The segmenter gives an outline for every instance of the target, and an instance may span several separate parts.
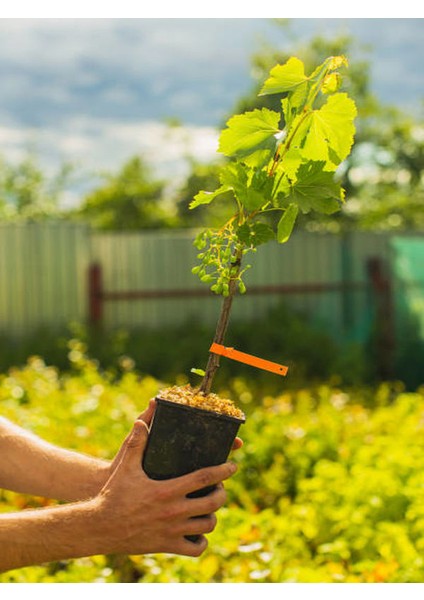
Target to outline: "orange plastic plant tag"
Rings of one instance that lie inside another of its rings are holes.
[[[253,366],[257,368],[265,370],[284,376],[287,374],[288,368],[286,366],[276,363],[245,353],[238,351],[233,348],[224,346],[216,343],[213,343],[210,348],[210,352]]]

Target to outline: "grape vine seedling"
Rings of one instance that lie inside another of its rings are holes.
[[[344,55],[328,58],[309,75],[305,74],[305,66],[299,58],[293,56],[284,65],[276,65],[271,71],[261,90],[260,95],[275,94],[282,95],[280,112],[266,108],[252,110],[230,118],[220,135],[218,149],[227,159],[220,172],[220,185],[215,191],[200,191],[189,205],[191,209],[219,201],[231,202],[234,206],[233,216],[219,228],[207,228],[195,238],[199,262],[192,270],[214,293],[224,298],[213,342],[223,344],[228,325],[233,300],[237,292],[246,293],[244,275],[250,265],[246,263],[246,255],[272,239],[284,244],[289,240],[299,213],[317,212],[327,214],[338,211],[345,200],[345,191],[337,180],[336,169],[349,155],[354,141],[356,109],[355,103],[346,92],[340,91],[342,79],[339,71],[349,66]],[[203,376],[200,391],[205,395],[210,393],[214,376],[219,365],[219,356],[211,352],[205,371],[192,369]]]
[[[224,400],[212,392],[212,383],[219,364],[219,354],[211,350],[223,346],[235,293],[246,293],[244,276],[247,269],[246,256],[262,245],[275,239],[283,244],[288,241],[293,230],[299,211],[306,213],[312,210],[328,214],[338,211],[344,201],[344,191],[334,176],[337,168],[350,152],[354,137],[355,103],[346,93],[340,91],[341,77],[338,70],[348,65],[344,56],[329,57],[309,75],[305,74],[304,63],[294,56],[283,65],[274,66],[262,88],[261,94],[282,94],[281,108],[279,112],[267,108],[257,109],[230,118],[219,139],[219,150],[227,159],[221,168],[218,189],[211,191],[200,191],[189,205],[192,209],[220,201],[230,202],[234,207],[233,216],[217,228],[207,228],[195,238],[199,263],[192,270],[215,294],[224,297],[205,372],[195,369],[203,378],[200,387],[176,386],[160,392],[144,458],[144,468],[150,477],[164,479],[225,461],[230,451],[239,427],[244,421],[244,415],[228,400]],[[197,491],[199,495],[210,492],[210,488]],[[245,355],[249,360],[257,358],[238,352],[236,356]]]

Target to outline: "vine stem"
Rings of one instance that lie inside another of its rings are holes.
[[[219,344],[223,344],[228,326],[232,307],[233,300],[237,290],[237,281],[241,267],[241,262],[243,250],[241,248],[236,251],[232,262],[234,270],[237,269],[233,274],[229,282],[229,287],[228,296],[224,297],[214,337],[213,342]],[[210,353],[205,372],[199,391],[205,395],[210,393],[215,375],[220,363],[220,359],[218,355]]]

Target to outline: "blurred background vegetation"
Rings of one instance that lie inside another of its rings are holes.
[[[296,364],[295,375],[282,383],[270,374],[246,371],[235,364],[222,363],[216,387],[239,403],[249,416],[241,434],[246,443],[235,458],[242,465],[236,478],[228,483],[229,503],[221,512],[218,528],[210,537],[210,550],[199,560],[167,556],[127,557],[95,557],[14,571],[0,576],[2,582],[424,582],[424,505],[423,484],[424,346],[413,323],[411,327],[411,348],[394,380],[384,380],[376,367],[375,347],[341,347],[330,333],[317,328],[283,302],[251,327],[246,321],[232,324],[232,339],[244,349],[253,335],[257,355],[286,355]],[[211,328],[199,322],[152,330],[138,328],[104,331],[83,322],[69,324],[65,331],[37,331],[14,341],[5,329],[0,337],[0,413],[54,442],[102,457],[112,457],[140,410],[162,385],[189,381],[191,371],[210,344]],[[350,65],[345,82],[359,109],[355,149],[340,172],[347,200],[339,215],[302,216],[300,227],[305,232],[325,232],[338,236],[355,231],[423,234],[424,226],[424,129],[422,118],[382,104],[371,92],[370,65],[356,40],[346,35],[332,39],[316,37],[292,50],[311,68],[330,55],[346,54]],[[63,208],[61,198],[66,186],[80,177],[74,166],[66,164],[53,176],[44,174],[36,155],[29,154],[20,162],[0,160],[0,219],[5,223],[60,221],[87,223],[96,231],[125,232],[195,228],[213,224],[221,215],[188,210],[188,204],[200,189],[215,189],[218,163],[204,164],[191,157],[191,172],[177,189],[154,176],[143,156],[135,156],[104,176],[102,183],[82,197],[79,207]],[[273,64],[285,62],[289,56],[270,46],[252,56],[253,89],[228,110],[228,115],[257,107],[258,87]],[[0,509],[5,511],[49,504],[51,500],[0,492]],[[134,359],[142,338],[146,352],[141,372]],[[226,212],[225,203],[213,210]]]
[[[294,43],[291,54],[299,55],[309,70],[330,55],[346,55],[350,62],[343,84],[358,105],[357,130],[353,152],[338,173],[346,192],[347,201],[340,212],[333,215],[301,215],[298,229],[307,232],[325,232],[339,237],[362,231],[420,235],[424,227],[423,167],[424,161],[424,132],[422,115],[408,114],[395,107],[382,104],[371,92],[372,84],[367,50],[351,35],[336,35],[333,39],[316,36],[304,43]],[[0,217],[2,223],[61,221],[88,224],[94,231],[117,232],[167,231],[212,226],[229,210],[225,202],[212,204],[207,210],[189,210],[188,205],[199,189],[215,189],[220,157],[206,165],[190,156],[191,171],[183,182],[173,189],[171,181],[157,180],[145,156],[133,156],[113,172],[103,174],[103,181],[84,195],[77,207],[64,208],[61,199],[65,189],[80,176],[73,165],[65,164],[54,175],[43,173],[36,155],[29,154],[20,162],[0,160]],[[362,352],[349,347],[343,361],[331,332],[316,331],[306,318],[294,313],[281,298],[281,313],[273,311],[264,322],[255,326],[255,343],[260,350],[280,344],[280,353],[287,356],[287,352],[296,359],[300,371],[308,378],[321,374],[325,378],[338,371],[343,380],[359,377],[362,383],[379,377],[378,369],[373,368],[372,339]],[[182,330],[180,326],[168,326],[154,332],[133,327],[125,331],[99,331],[82,322],[77,325],[91,355],[99,360],[105,369],[115,364],[121,354],[133,355],[137,345],[143,338],[150,349],[146,366],[152,374],[172,379],[179,371],[188,372],[203,348],[209,344],[211,329],[202,323],[184,329],[184,364],[176,344]],[[59,336],[56,330],[31,332],[17,341],[8,335],[7,326],[0,334],[0,364],[2,368],[24,362],[31,354],[39,353],[62,368],[66,368],[66,337],[72,337],[71,324]],[[228,116],[267,103],[272,109],[273,96],[257,98],[259,87],[271,67],[288,59],[290,55],[266,44],[251,57],[252,87],[228,112]],[[416,334],[416,326],[412,322],[407,336],[412,336],[410,347],[402,363],[407,385],[414,387],[420,384],[421,370],[420,363],[424,358],[423,341]],[[234,323],[233,328],[234,343],[244,342],[249,324]],[[278,23],[283,38],[288,35],[286,22]],[[318,360],[316,347],[324,348],[325,361]],[[166,347],[157,341],[165,336],[172,342]],[[413,372],[408,373],[408,364],[418,363]],[[178,127],[178,123],[170,122],[170,129]],[[284,339],[277,333],[284,330]],[[351,364],[354,355],[357,365]],[[304,343],[309,337],[313,342]]]

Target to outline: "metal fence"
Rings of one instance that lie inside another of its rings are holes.
[[[12,337],[34,332],[42,327],[59,328],[73,320],[85,320],[87,313],[86,309],[87,295],[86,274],[90,261],[90,237],[88,228],[61,222],[47,222],[42,224],[33,223],[11,224],[0,224],[0,331]]]
[[[57,332],[68,333],[70,323],[92,323],[110,331],[122,328],[148,327],[154,329],[164,326],[199,322],[209,326],[215,324],[221,303],[190,271],[196,260],[196,250],[193,246],[194,232],[189,230],[128,233],[110,233],[94,231],[84,225],[61,221],[42,223],[0,224],[0,334],[2,355],[7,356],[10,340],[19,348],[22,340]],[[246,273],[247,294],[236,298],[231,318],[252,323],[283,303],[302,314],[316,327],[325,331],[338,341],[358,343],[366,357],[375,364],[381,377],[400,376],[417,387],[424,382],[424,237],[353,232],[342,236],[296,232],[286,245],[267,244],[249,258],[253,268]]]
[[[234,304],[232,319],[252,320],[259,318],[283,300],[317,324],[329,329],[337,336],[347,336],[351,339],[361,338],[371,319],[369,308],[370,281],[366,263],[375,256],[387,263],[389,256],[388,236],[371,236],[358,234],[341,237],[300,232],[294,235],[286,246],[270,243],[248,258],[252,266],[246,277],[248,292],[245,296],[239,296]],[[133,325],[154,327],[194,320],[210,323],[214,323],[221,303],[191,273],[191,267],[196,264],[196,250],[193,246],[193,231],[173,231],[136,234],[118,233],[93,233],[91,237],[91,277],[89,287],[89,310],[92,320],[101,320],[105,325],[129,327]]]
[[[100,320],[105,328],[144,326],[155,328],[164,325],[196,320],[213,324],[221,303],[190,271],[196,260],[196,250],[193,245],[194,232],[190,230],[129,233],[112,233],[93,231],[83,225],[60,221],[40,223],[0,224],[0,331],[12,337],[35,331],[41,327],[61,328],[71,321],[83,322]],[[375,317],[375,293],[378,288],[378,278],[391,279],[393,238],[386,234],[353,233],[343,236],[297,232],[286,245],[267,244],[249,258],[253,268],[246,274],[248,293],[236,299],[232,318],[253,320],[260,317],[283,300],[317,324],[343,339],[362,341],[369,331]],[[369,269],[374,259],[378,260],[379,274]]]

